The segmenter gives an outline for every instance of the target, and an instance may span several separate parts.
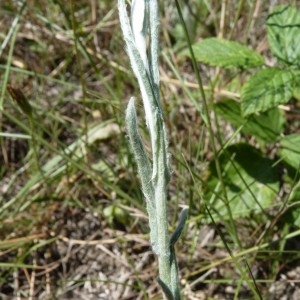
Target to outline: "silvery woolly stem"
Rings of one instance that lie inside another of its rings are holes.
[[[125,0],[118,0],[120,22],[132,68],[138,81],[142,97],[145,114],[146,122],[150,135],[152,151],[152,162],[151,162],[145,149],[141,138],[138,132],[137,119],[134,103],[134,98],[130,98],[126,113],[126,120],[130,142],[136,160],[144,194],[146,201],[146,205],[149,217],[150,237],[153,250],[158,257],[159,273],[159,282],[167,299],[180,299],[178,279],[178,272],[174,248],[175,243],[179,237],[183,229],[187,214],[186,210],[182,211],[181,219],[177,228],[171,237],[169,237],[166,207],[167,193],[167,187],[170,176],[166,132],[163,120],[163,114],[160,106],[159,91],[159,71],[158,67],[159,45],[159,27],[158,4],[156,0],[133,0],[131,7],[131,24],[126,11]],[[147,55],[146,39],[148,34],[149,36],[149,55]]]

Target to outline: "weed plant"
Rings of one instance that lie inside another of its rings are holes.
[[[157,281],[159,260],[152,254],[149,232],[149,223],[135,159],[129,144],[125,113],[129,98],[134,94],[136,114],[143,117],[139,86],[130,67],[132,63],[126,53],[118,15],[117,1],[1,1],[0,6],[0,124],[0,299],[162,299],[161,289]],[[176,247],[181,292],[184,299],[266,299],[299,298],[299,144],[299,73],[300,7],[296,1],[241,1],[158,1],[161,30],[159,36],[160,99],[168,141],[171,177],[166,193],[167,207],[166,233],[176,231],[177,218],[183,205],[189,205],[189,218]],[[146,152],[153,156],[153,147],[147,125],[140,121],[137,125]]]

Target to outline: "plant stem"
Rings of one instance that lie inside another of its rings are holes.
[[[171,237],[169,237],[166,201],[167,203],[167,186],[170,178],[166,131],[163,119],[163,113],[160,106],[159,87],[159,70],[158,66],[159,46],[159,22],[158,5],[156,0],[133,0],[131,12],[131,26],[127,14],[124,0],[119,0],[118,2],[120,21],[132,68],[137,78],[142,96],[145,113],[146,122],[150,135],[152,154],[152,164],[150,161],[137,128],[137,119],[133,97],[129,102],[126,113],[126,120],[130,142],[136,160],[144,194],[146,201],[146,207],[149,215],[150,237],[153,250],[158,255],[159,278],[158,280],[163,290],[166,299],[173,300],[179,300],[180,296],[178,278],[178,271],[175,254],[174,245],[182,232],[187,215],[186,210],[184,210],[177,228]],[[149,56],[147,56],[146,41],[147,34],[149,34],[150,45]]]

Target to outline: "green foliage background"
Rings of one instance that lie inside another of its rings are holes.
[[[134,299],[160,299],[153,259],[147,260],[145,255],[150,247],[144,199],[139,188],[139,180],[125,129],[125,110],[130,96],[140,94],[125,53],[115,1],[57,1],[5,1],[0,4],[1,27],[0,38],[0,147],[0,296],[42,299],[43,295],[55,299],[67,295],[87,297],[86,287],[100,294],[108,291],[113,299],[121,299],[128,290]],[[270,299],[272,286],[299,264],[298,238],[300,233],[299,200],[300,124],[299,120],[300,80],[299,62],[300,50],[300,8],[296,1],[289,1],[289,5],[271,4],[266,0],[258,8],[253,1],[198,1],[179,1],[184,25],[172,1],[160,2],[161,16],[161,83],[162,105],[168,129],[172,171],[169,193],[170,231],[174,231],[181,206],[190,205],[188,223],[177,249],[181,277],[185,280],[183,293],[187,299],[205,294],[211,299],[225,295],[237,299]],[[139,125],[143,140],[148,139],[143,120]],[[78,271],[84,264],[91,273],[96,268],[94,273],[83,274]],[[142,108],[137,98],[139,119],[143,118]],[[129,281],[119,279],[122,272]],[[228,287],[234,290],[233,294],[227,295]]]

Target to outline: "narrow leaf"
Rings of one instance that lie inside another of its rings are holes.
[[[12,87],[11,85],[7,85],[7,90],[12,98],[17,104],[23,112],[24,113],[29,116],[33,115],[32,114],[32,108],[29,102],[23,93],[21,89]]]
[[[173,296],[171,291],[167,285],[159,278],[158,277],[158,282],[160,285],[164,293],[165,298],[168,300],[175,300],[175,298]]]
[[[208,64],[212,66],[227,67],[250,68],[260,66],[264,63],[263,57],[256,52],[239,43],[231,41],[226,41],[221,39],[215,38],[208,38],[193,45],[193,49],[197,60]],[[189,52],[190,51],[186,50],[181,54],[189,56]]]
[[[243,116],[247,116],[254,113],[263,112],[269,109],[288,102],[291,98],[293,93],[293,76],[291,72],[274,68],[268,68],[259,71],[252,76],[247,83],[243,86],[241,94],[241,107]]]
[[[175,244],[179,238],[184,228],[187,218],[188,209],[186,208],[184,208],[181,213],[181,214],[178,226],[177,227],[172,235],[170,239],[170,247],[174,247]]]
[[[146,200],[147,210],[149,215],[150,235],[151,242],[154,253],[158,253],[157,244],[157,225],[155,221],[156,219],[155,196],[154,189],[151,178],[152,172],[152,167],[146,151],[143,145],[143,143],[138,131],[136,111],[134,105],[134,98],[132,97],[129,102],[127,107],[126,114],[126,120],[128,132],[129,137],[131,146],[137,163],[139,173],[142,184],[142,189]]]

